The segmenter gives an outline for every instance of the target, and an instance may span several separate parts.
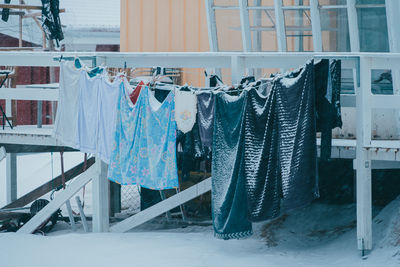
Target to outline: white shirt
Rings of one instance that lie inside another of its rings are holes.
[[[59,101],[58,101],[56,117],[53,133],[54,137],[62,143],[63,145],[75,148],[76,123],[78,116],[78,103],[80,88],[79,83],[81,72],[86,72],[82,69],[77,69],[73,61],[64,62],[64,61],[60,63],[59,95]]]

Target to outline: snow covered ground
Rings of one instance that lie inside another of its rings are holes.
[[[67,266],[217,266],[383,266],[400,266],[400,197],[381,210],[376,210],[377,215],[373,222],[374,249],[365,260],[361,259],[360,254],[357,249],[355,223],[355,205],[331,205],[316,203],[304,208],[290,212],[271,222],[254,224],[254,235],[248,239],[224,241],[214,238],[211,226],[182,226],[182,224],[162,223],[158,220],[147,223],[128,233],[120,234],[104,233],[100,234],[84,233],[82,229],[73,234],[66,223],[59,222],[51,234],[46,236],[6,233],[0,234],[0,267],[27,266],[56,266],[60,267]],[[28,191],[46,180],[39,181],[34,168],[49,168],[48,162],[31,160],[31,171],[25,170],[28,181],[19,176],[18,181],[21,188],[19,195]],[[66,169],[82,160],[81,154],[78,153],[70,158]],[[0,162],[0,188],[4,188],[3,163]],[[4,192],[0,192],[0,205],[4,196]]]

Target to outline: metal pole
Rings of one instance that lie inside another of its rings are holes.
[[[276,35],[278,47],[278,51],[281,52],[286,52],[287,50],[286,37],[285,26],[284,15],[282,7],[282,0],[274,0],[274,5],[276,25]]]

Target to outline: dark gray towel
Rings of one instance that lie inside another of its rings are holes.
[[[315,111],[314,72],[313,61],[309,61],[298,73],[295,78],[279,77],[274,81],[274,90],[276,90],[277,103],[276,110],[278,119],[279,131],[279,153],[282,181],[283,207],[288,209],[302,206],[312,201],[315,197],[319,196],[316,169],[316,144]]]
[[[248,92],[244,124],[245,122],[244,155],[244,159],[246,188],[248,200],[248,217],[250,221],[260,221],[275,217],[279,215],[280,210],[281,188],[281,175],[279,160],[279,143],[278,120],[276,112],[276,90],[272,90],[267,97],[253,88]]]
[[[246,103],[245,99],[247,92],[243,92],[240,96],[231,96],[222,92],[215,95],[215,113],[213,147],[212,170],[212,210],[213,224],[216,237],[226,239],[247,237],[252,234],[252,226],[247,217],[247,204],[245,187],[243,157],[244,150],[243,117]]]
[[[244,159],[246,186],[248,201],[248,218],[252,221],[261,221],[278,216],[280,212],[280,204],[282,199],[282,206],[287,209],[302,206],[313,200],[318,194],[316,171],[315,108],[314,99],[314,74],[313,63],[309,62],[302,68],[286,75],[279,75],[274,78],[271,90],[267,97],[263,96],[254,89],[250,89],[246,98],[244,141]]]

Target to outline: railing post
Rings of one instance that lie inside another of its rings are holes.
[[[360,60],[360,70],[361,80],[360,87],[356,88],[356,115],[357,125],[356,133],[357,137],[356,158],[356,166],[357,221],[357,232],[358,248],[363,251],[372,249],[372,206],[371,183],[371,165],[370,152],[368,147],[371,143],[371,70],[371,58],[361,57]]]
[[[231,63],[232,81],[232,85],[237,84],[239,83],[245,71],[245,61],[244,57],[240,56],[232,56],[231,59]]]
[[[10,203],[17,199],[17,160],[16,153],[7,153],[6,156],[6,199],[8,205]]]
[[[95,166],[96,170],[94,178],[92,179],[93,203],[92,202],[93,210],[93,232],[108,232],[109,230],[109,183],[107,177],[107,165],[98,158],[96,158]]]

